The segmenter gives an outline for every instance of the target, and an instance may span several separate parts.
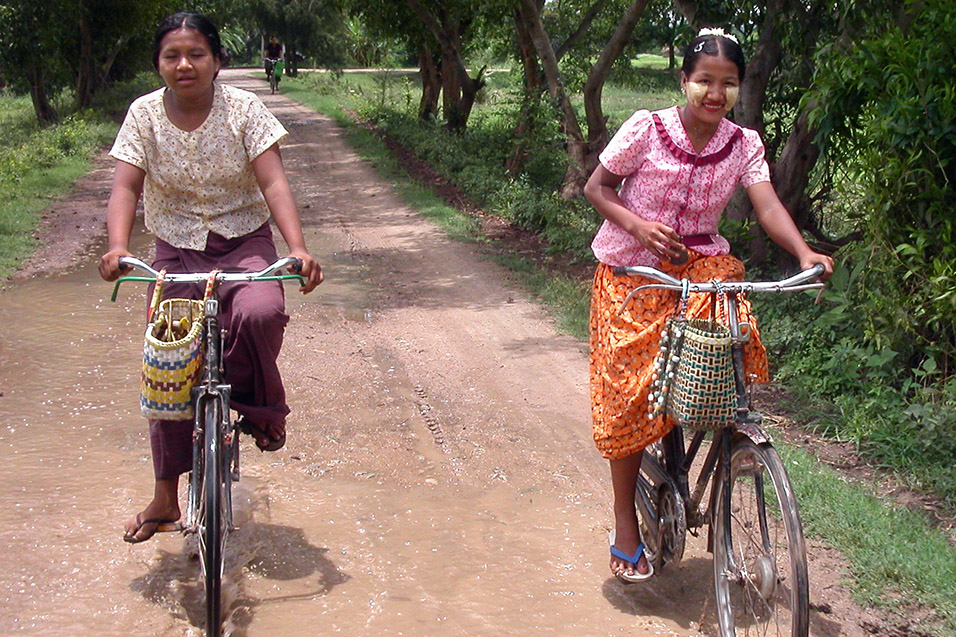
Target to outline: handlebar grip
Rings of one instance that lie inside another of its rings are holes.
[[[617,276],[620,276],[626,274],[627,272],[626,266],[615,266],[613,269],[613,274]]]

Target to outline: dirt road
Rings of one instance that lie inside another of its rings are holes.
[[[303,215],[310,246],[327,270],[327,281],[311,296],[288,292],[291,321],[282,360],[292,411],[288,446],[275,454],[262,454],[245,441],[242,480],[237,488],[240,530],[232,536],[226,560],[231,632],[241,635],[512,635],[691,635],[712,633],[711,562],[702,540],[690,539],[684,562],[647,585],[623,587],[608,574],[606,536],[610,517],[608,471],[589,438],[586,345],[558,334],[546,316],[471,246],[450,241],[397,198],[394,191],[344,145],[335,124],[279,96],[265,95],[265,84],[232,70],[225,81],[258,92],[291,131],[282,151]],[[199,634],[202,613],[197,564],[182,536],[168,533],[135,547],[121,542],[121,523],[151,496],[151,468],[144,424],[137,414],[136,397],[143,291],[124,288],[116,305],[93,265],[102,244],[84,241],[102,231],[98,215],[105,202],[109,170],[94,174],[49,216],[51,244],[0,297],[0,555],[0,634]],[[821,552],[829,577],[814,580],[816,634],[862,634],[859,611],[850,607],[831,561]],[[147,237],[138,230],[136,248],[148,253]],[[75,264],[47,275],[56,260]]]

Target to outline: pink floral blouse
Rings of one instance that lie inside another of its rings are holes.
[[[697,155],[680,120],[677,106],[654,112],[643,110],[635,112],[621,127],[598,158],[607,171],[625,177],[618,193],[625,206],[644,219],[662,223],[674,229],[682,236],[705,235],[710,237],[695,237],[694,250],[708,256],[729,253],[729,243],[718,234],[718,222],[738,183],[745,188],[763,181],[770,181],[769,167],[764,157],[764,147],[758,133],[722,118],[715,134],[702,151]],[[592,250],[599,261],[611,265],[658,265],[661,259],[642,247],[634,237],[617,225],[605,220],[592,242]]]

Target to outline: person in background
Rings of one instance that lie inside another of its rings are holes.
[[[276,36],[272,36],[265,46],[263,52],[264,67],[267,77],[271,75],[276,61],[282,59],[284,50],[283,46]],[[277,82],[281,81],[281,76],[276,77]]]

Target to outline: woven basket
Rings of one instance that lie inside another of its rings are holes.
[[[202,336],[205,301],[179,298],[168,299],[161,301],[165,270],[158,277],[151,302],[148,317],[149,322],[145,334],[143,350],[143,362],[140,389],[140,406],[142,415],[149,419],[170,420],[187,420],[193,418],[192,388],[198,381],[202,372]],[[206,291],[207,298],[211,289],[211,283]]]
[[[671,318],[668,322],[661,343],[661,352],[655,362],[649,417],[655,418],[665,413],[683,427],[692,430],[715,430],[733,424],[736,414],[736,391],[733,368],[731,335],[728,328],[712,320]]]
[[[731,348],[731,336],[728,328],[714,321],[699,319],[690,319],[675,328],[683,333],[677,337],[679,357],[666,404],[667,414],[683,427],[694,430],[702,429],[713,430],[728,426],[734,422],[736,413],[736,393]]]
[[[141,413],[147,418],[166,420],[183,420],[192,419],[195,413],[190,392],[200,377],[202,364],[202,329],[203,301],[183,299],[168,299],[161,302],[146,330],[143,352],[143,366],[140,396]],[[178,322],[186,318],[189,326],[185,336],[173,341],[164,341],[164,334],[170,322]]]

